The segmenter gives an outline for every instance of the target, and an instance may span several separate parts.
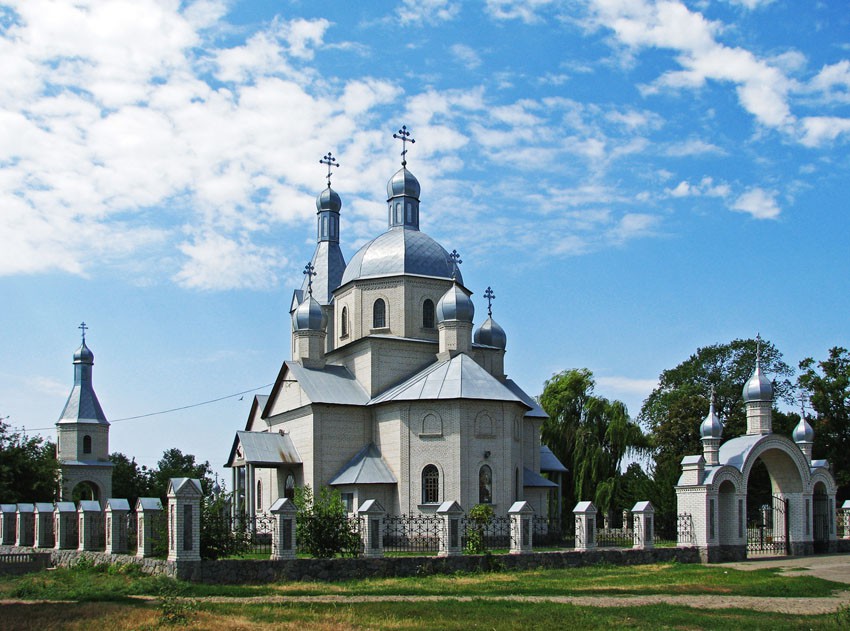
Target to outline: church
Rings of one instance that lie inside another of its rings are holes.
[[[420,229],[420,183],[407,167],[407,145],[416,142],[404,126],[393,137],[402,140],[401,167],[387,182],[387,230],[361,247],[346,264],[340,245],[341,198],[331,187],[331,167],[339,167],[330,152],[320,161],[327,166],[327,187],[317,197],[317,245],[300,288],[294,291],[291,306],[291,359],[284,361],[269,395],[255,396],[243,431],[237,431],[225,466],[233,468],[234,510],[252,515],[264,513],[278,497],[294,497],[295,488],[308,485],[316,492],[323,486],[338,490],[349,511],[355,511],[367,498],[379,501],[389,514],[432,514],[444,500],[458,501],[466,510],[479,503],[491,504],[496,514],[505,514],[513,501],[528,500],[538,515],[547,516],[560,495],[555,479],[566,469],[540,441],[540,429],[546,414],[532,397],[505,374],[506,333],[492,317],[493,289],[486,288],[487,318],[474,330],[473,292],[464,284],[457,250],[449,251]]]

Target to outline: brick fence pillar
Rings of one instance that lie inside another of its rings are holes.
[[[635,504],[632,510],[633,518],[633,525],[634,549],[650,549],[654,547],[654,508],[649,501],[643,501]]]
[[[153,547],[155,538],[162,535],[156,532],[157,523],[161,518],[163,510],[162,504],[159,498],[138,498],[136,506],[137,532],[137,547],[136,558],[145,558],[153,556],[154,551]]]
[[[384,519],[386,511],[378,501],[373,499],[368,499],[362,503],[358,510],[358,516],[361,522],[361,526],[360,531],[364,549],[364,556],[369,557],[382,557],[384,553],[383,541],[385,528]]]
[[[200,503],[203,492],[199,479],[183,478],[171,478],[168,485],[168,561],[200,561]]]
[[[508,515],[510,519],[511,527],[510,554],[527,554],[532,552],[532,520],[534,511],[531,505],[526,501],[517,501],[512,504],[508,511]]]
[[[279,498],[270,506],[270,511],[275,517],[271,556],[271,560],[294,559],[297,551],[296,528],[296,520],[297,510],[293,501],[288,498]]]
[[[439,550],[438,556],[456,556],[462,554],[462,540],[461,521],[463,514],[463,510],[459,503],[455,501],[446,501],[441,504],[436,511],[437,515],[442,518],[443,522],[440,532]]]
[[[597,546],[596,536],[597,518],[597,510],[591,501],[582,501],[577,504],[573,511],[575,519],[575,550],[594,550]]]
[[[128,531],[127,518],[130,510],[129,503],[126,499],[112,498],[107,500],[105,512],[106,552],[112,554],[122,554],[127,552],[128,548]]]

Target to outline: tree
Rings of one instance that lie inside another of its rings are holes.
[[[360,537],[352,529],[348,521],[347,513],[338,491],[322,487],[317,497],[313,495],[312,488],[308,485],[296,489],[294,502],[297,509],[296,522],[296,537],[300,547],[309,554],[317,558],[331,558],[337,555],[356,556],[360,551]]]
[[[109,457],[113,465],[112,482],[112,495],[117,498],[126,498],[133,508],[138,497],[148,497],[150,493],[150,482],[147,469],[139,466],[134,460],[119,452],[113,452]]]
[[[826,458],[830,463],[839,487],[838,500],[850,499],[850,355],[846,349],[836,346],[830,350],[828,359],[816,363],[812,358],[807,358],[800,362],[801,373],[798,379],[799,386],[808,393],[811,405],[817,415],[812,424],[815,431],[813,454],[817,457]]]
[[[651,498],[658,511],[669,513],[675,511],[676,504],[674,487],[680,474],[680,464],[683,456],[702,453],[699,428],[708,411],[711,388],[715,388],[715,410],[724,422],[723,439],[727,439],[742,435],[746,430],[746,412],[742,396],[743,387],[755,368],[757,341],[752,339],[744,340],[737,339],[727,344],[717,344],[697,349],[696,353],[674,368],[663,371],[659,378],[659,384],[644,402],[638,420],[647,429],[654,461],[655,497]],[[782,359],[782,355],[770,342],[762,340],[760,350],[760,365],[764,372],[775,377],[773,383],[775,400],[793,401],[793,385],[788,379],[794,372]],[[793,415],[783,415],[774,411],[778,431],[791,429],[784,426],[793,421]]]
[[[159,497],[165,502],[167,498],[167,490],[169,479],[181,477],[200,479],[204,495],[211,494],[213,482],[211,476],[213,472],[209,462],[197,463],[194,455],[184,454],[176,447],[163,452],[163,457],[158,461],[156,469],[151,470],[148,474],[149,492],[152,497]]]
[[[38,436],[31,436],[11,430],[9,425],[0,421],[0,501],[7,503],[42,501],[46,502],[55,500],[58,488],[58,467],[55,444]]]
[[[565,511],[569,512],[578,500],[592,500],[599,509],[606,511],[613,509],[620,490],[620,472],[623,459],[628,453],[640,452],[647,444],[639,426],[630,419],[625,405],[619,401],[612,401],[594,394],[595,382],[589,369],[572,369],[557,374],[545,382],[543,394],[539,397],[540,403],[549,416],[542,426],[542,440],[568,469],[562,490]]]

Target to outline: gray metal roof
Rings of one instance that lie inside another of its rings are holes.
[[[399,385],[388,390],[373,399],[369,404],[377,404],[392,401],[450,399],[476,399],[517,402],[526,405],[524,401],[491,375],[466,354],[458,354],[453,359],[435,362]]]
[[[36,502],[34,506],[35,512],[43,513],[52,512],[54,511],[54,504],[49,502]]]
[[[474,332],[474,343],[504,349],[506,348],[506,334],[503,328],[489,316]]]
[[[74,373],[74,384],[57,423],[89,423],[109,425],[92,386],[92,376],[94,356],[83,340],[82,344],[73,355]]]
[[[525,467],[523,469],[523,487],[548,488],[556,488],[559,486],[554,482],[550,481],[541,475]]]
[[[548,414],[544,411],[535,398],[529,395],[517,384],[510,378],[504,380],[504,385],[509,389],[527,405],[531,408],[525,415],[526,417],[541,418],[548,418]]]
[[[541,445],[540,450],[540,468],[541,472],[566,472],[568,470],[553,453],[549,447],[545,445]]]
[[[451,279],[456,266],[447,252],[439,243],[423,232],[409,227],[397,227],[388,231],[367,243],[354,255],[346,267],[340,284],[343,285],[358,278],[388,276],[404,274],[418,275]],[[463,284],[462,275],[458,269],[456,276],[458,283]]]
[[[769,434],[759,434],[757,435],[745,435],[730,439],[720,446],[718,456],[720,465],[730,465],[741,471],[747,455],[754,446],[764,439],[773,435]]]
[[[329,485],[364,484],[396,484],[397,480],[382,458],[380,451],[374,444],[370,443],[364,447],[347,463],[341,469],[329,482]]]
[[[311,261],[316,274],[313,278],[312,286],[313,296],[321,305],[329,305],[332,299],[332,292],[340,286],[343,275],[346,269],[346,264],[338,242],[319,241]],[[303,297],[307,292],[307,278],[305,277],[300,290],[299,303],[303,301]]]
[[[276,432],[263,432],[237,431],[228,460],[225,466],[231,467],[236,459],[237,447],[241,445],[242,451],[242,457],[246,463],[265,466],[277,466],[286,464],[293,465],[299,465],[303,463],[289,435]]]
[[[322,331],[326,329],[328,319],[322,307],[319,303],[313,296],[308,294],[306,299],[292,312],[291,319],[294,331],[303,331],[307,330]]]
[[[163,510],[163,506],[161,501],[159,498],[141,497],[137,499],[136,508],[144,511],[155,510]]]
[[[285,364],[289,370],[289,374],[298,382],[311,402],[346,405],[366,405],[369,401],[369,395],[346,368],[342,366],[328,365],[321,369],[306,368],[297,362],[286,360]]]

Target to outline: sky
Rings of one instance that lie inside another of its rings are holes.
[[[508,333],[507,373],[533,395],[560,370],[587,366],[596,376],[596,394],[625,401],[634,416],[662,373],[706,345],[761,335],[776,345],[792,367],[805,357],[824,359],[832,346],[850,346],[850,266],[847,188],[850,159],[850,14],[844,2],[777,0],[401,0],[357,3],[272,0],[0,0],[0,386],[0,419],[50,439],[73,381],[72,356],[85,320],[88,345],[95,354],[94,387],[111,425],[110,447],[150,467],[172,446],[222,467],[255,393],[267,393],[290,349],[289,300],[315,247],[315,197],[325,186],[325,169],[318,160],[330,150],[338,161],[332,185],[342,198],[341,245],[347,261],[362,244],[386,230],[385,184],[399,166],[401,148],[391,135],[405,124],[417,142],[409,147],[408,166],[421,182],[421,228],[448,249],[461,252],[464,282],[474,293],[477,325],[486,317],[485,287],[494,290],[493,316]]]

